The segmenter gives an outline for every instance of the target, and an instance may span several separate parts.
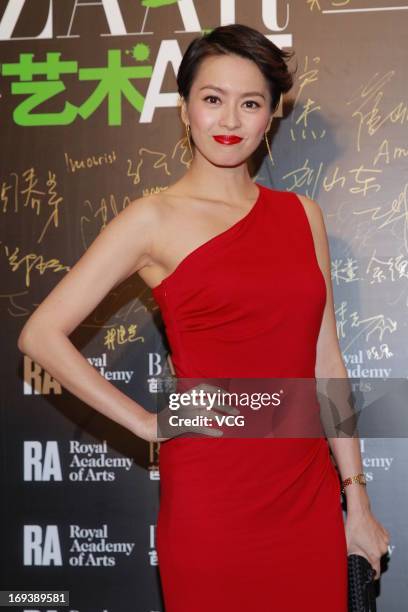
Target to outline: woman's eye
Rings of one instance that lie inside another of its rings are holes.
[[[206,96],[204,99],[205,101],[209,99],[219,99],[218,97],[213,95],[208,95],[210,96]]]
[[[250,100],[251,101],[246,101],[245,104],[254,104],[256,105],[255,108],[260,106],[256,101]],[[250,107],[253,108],[255,107]]]
[[[249,104],[256,105],[248,108],[257,108],[261,106],[254,100],[250,100],[248,101],[247,101],[243,104]],[[219,97],[214,95],[209,95],[204,98],[204,101],[211,100],[219,100]]]

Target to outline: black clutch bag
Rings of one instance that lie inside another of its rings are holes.
[[[348,557],[348,608],[349,612],[377,612],[376,603],[374,579],[375,575],[375,570],[364,556],[357,554],[350,554]]]

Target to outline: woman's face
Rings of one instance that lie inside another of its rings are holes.
[[[199,67],[191,88],[188,103],[184,110],[184,120],[190,124],[192,137],[197,150],[214,164],[228,166],[234,166],[244,162],[258,146],[271,119],[271,97],[266,79],[253,61],[236,55],[220,55],[205,58]],[[234,136],[243,139],[231,144],[231,139],[221,140],[221,136]]]

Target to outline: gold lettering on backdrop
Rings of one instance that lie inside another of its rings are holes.
[[[48,170],[48,178],[46,184],[48,188],[48,192],[49,198],[47,202],[46,201],[47,210],[51,210],[47,220],[41,233],[37,241],[39,244],[42,240],[50,224],[52,223],[56,229],[59,225],[59,205],[63,200],[62,196],[58,196],[56,189],[57,183],[55,175]]]
[[[395,256],[380,257],[375,248],[369,259],[365,270],[359,270],[362,266],[362,262],[352,257],[342,258],[333,258],[331,262],[331,276],[333,283],[337,286],[344,284],[348,284],[352,282],[361,281],[367,282],[371,285],[378,284],[382,284],[386,282],[395,282],[401,279],[408,279],[408,259],[406,255],[402,254]]]
[[[343,175],[339,176],[339,171],[340,171],[337,165],[334,169],[331,177],[325,176],[323,180],[323,187],[326,192],[330,191],[337,185],[343,188],[346,182],[347,178]]]
[[[64,198],[57,193],[57,182],[56,175],[50,170],[48,170],[48,176],[45,182],[46,190],[39,189],[39,180],[33,167],[26,169],[22,174],[22,181],[16,172],[10,172],[11,182],[2,181],[0,188],[0,198],[3,213],[17,213],[24,209],[34,211],[34,216],[39,217],[45,213],[46,219],[37,239],[37,243],[41,243],[47,231],[52,224],[54,228],[59,228],[59,207]]]
[[[408,148],[402,147],[395,147],[394,152],[394,159],[398,159],[402,157],[408,157]]]
[[[358,270],[358,264],[356,259],[347,256],[346,260],[336,258],[331,260],[331,277],[334,284],[338,286],[342,283],[350,284],[349,283],[362,280],[357,274]]]
[[[385,125],[389,122],[402,124],[408,123],[408,108],[405,103],[399,102],[389,113],[383,113],[380,106],[383,98],[385,89],[388,83],[394,78],[396,71],[392,70],[381,76],[377,72],[372,76],[367,83],[360,86],[357,92],[346,103],[346,105],[357,105],[357,109],[353,111],[352,116],[357,118],[358,122],[356,141],[357,152],[361,152],[361,143],[363,135],[373,136]]]
[[[332,6],[337,8],[346,6],[350,5],[351,0],[331,0],[331,4]]]
[[[307,0],[307,3],[305,3],[309,6],[311,13],[315,8],[320,12],[321,12],[321,8],[319,2],[319,0]]]
[[[67,169],[67,172],[74,173],[80,170],[85,170],[106,165],[111,165],[117,161],[116,153],[113,149],[111,153],[105,153],[102,155],[96,155],[88,156],[82,159],[75,159],[68,155],[68,153],[64,152],[64,156]]]
[[[391,256],[387,258],[381,258],[376,255],[376,251],[375,249],[369,261],[366,271],[366,273],[371,273],[372,276],[369,284],[379,284],[388,281],[394,282],[403,278],[408,279],[408,260],[406,256],[402,254],[395,256]]]
[[[137,328],[140,326],[137,324],[131,324],[126,327],[124,325],[120,325],[117,327],[112,327],[105,332],[103,345],[110,350],[114,351],[117,345],[121,345],[138,341],[144,343],[145,339],[142,335],[137,335]]]
[[[48,271],[58,272],[71,270],[69,266],[64,265],[56,258],[45,260],[43,256],[35,253],[29,253],[25,255],[20,255],[20,248],[16,246],[13,252],[7,245],[3,245],[3,248],[12,272],[15,272],[23,269],[25,273],[25,283],[26,287],[30,286],[31,277],[32,271],[38,271],[41,275]]]
[[[305,194],[313,200],[317,191],[319,179],[323,169],[323,162],[319,164],[317,169],[311,168],[309,164],[309,160],[307,157],[302,167],[293,170],[282,176],[282,179],[292,178],[292,183],[287,190],[293,191],[301,187],[305,188]],[[309,185],[312,188],[309,190]]]
[[[376,231],[386,228],[392,224],[392,229],[394,233],[396,233],[399,221],[402,227],[401,232],[403,239],[405,251],[408,252],[408,194],[408,182],[407,182],[397,197],[389,205],[385,204],[384,206],[385,210],[382,210],[383,206],[379,205],[357,211],[353,211],[353,215],[368,215],[371,221],[381,221],[380,225],[376,225]]]
[[[387,343],[382,343],[379,347],[373,346],[365,350],[369,359],[380,360],[384,358],[388,359],[392,357],[394,354],[390,349]]]
[[[322,9],[320,5],[319,0],[307,0],[306,3],[309,7],[311,12],[315,9],[319,11],[320,12],[322,12]],[[337,8],[348,6],[350,4],[351,0],[332,0],[330,3],[331,6]]]
[[[375,166],[381,157],[385,156],[385,163],[388,164],[390,163],[390,156],[394,160],[398,160],[403,158],[408,157],[408,148],[404,147],[394,146],[393,152],[391,154],[389,144],[387,139],[384,139],[379,148],[376,156],[374,159],[373,165]]]
[[[309,57],[305,56],[303,72],[299,74],[300,87],[295,99],[295,105],[299,99],[302,94],[305,87],[309,87],[312,83],[316,83],[318,81],[319,73],[318,64],[320,64],[320,56],[313,57],[312,61],[317,67],[309,67]]]
[[[316,168],[311,167],[309,158],[307,158],[302,166],[294,169],[282,176],[283,180],[292,179],[288,189],[291,191],[301,188],[305,188],[305,194],[313,200],[320,186],[320,180],[322,188],[327,192],[331,191],[335,186],[341,189],[346,188],[348,192],[354,195],[360,195],[367,196],[371,190],[378,192],[381,188],[380,183],[376,182],[378,175],[382,174],[382,169],[365,168],[363,164],[357,168],[353,168],[347,171],[347,177],[337,166],[331,171],[331,175],[325,173],[323,162],[318,163]]]
[[[28,295],[28,291],[24,290],[24,291],[13,292],[9,293],[4,293],[0,294],[0,299],[4,300],[7,313],[12,317],[17,318],[28,316],[30,315],[30,310],[26,307],[18,304],[18,298]]]
[[[314,112],[321,110],[321,106],[315,103],[316,102],[309,97],[303,105],[303,110],[298,117],[295,122],[296,126],[302,124],[301,137],[303,140],[307,140],[308,133],[307,129],[309,128],[308,121],[309,115]],[[310,133],[313,139],[316,140],[325,136],[326,130],[324,129],[319,133],[314,130],[310,127]],[[292,141],[296,141],[296,136],[295,132],[292,127],[290,131]]]
[[[185,137],[178,140],[174,146],[170,154],[159,151],[150,150],[145,147],[139,148],[138,153],[139,157],[135,162],[132,158],[127,160],[128,165],[127,176],[131,178],[133,185],[137,185],[142,182],[141,169],[146,170],[146,165],[149,170],[153,169],[154,171],[163,170],[166,177],[173,175],[173,166],[176,173],[179,169],[178,164],[189,167],[191,159],[189,148]],[[308,114],[315,109],[308,109]],[[172,163],[170,170],[170,162]]]
[[[373,164],[375,167],[381,157],[385,156],[385,163],[388,164],[390,163],[390,159],[389,144],[387,139],[384,139],[380,146],[378,150],[378,152],[374,159]]]
[[[169,186],[154,186],[156,187],[144,188],[142,191],[142,195],[146,197],[146,196],[151,195],[157,194],[162,192],[169,188],[167,187]]]
[[[373,4],[375,1],[368,2],[368,0],[360,0],[360,3],[364,6],[351,6],[352,0],[331,0],[330,6],[334,8],[324,9],[320,9],[322,13],[330,14],[355,13],[363,13],[367,14],[369,13],[397,11],[404,11],[408,10],[408,5],[394,6],[390,6],[390,2],[381,2],[387,6],[367,6],[367,4]],[[313,0],[307,0],[311,2]]]
[[[375,176],[367,176],[367,174],[373,173],[374,175],[377,173],[382,173],[382,170],[378,169],[374,169],[366,168],[362,164],[357,168],[349,170],[350,173],[354,175],[356,186],[349,188],[349,192],[355,194],[361,194],[364,196],[366,196],[370,189],[375,189],[375,193],[381,189],[381,185],[375,182],[376,178]]]
[[[314,127],[309,123],[311,115],[322,110],[320,106],[313,97],[313,92],[309,95],[305,96],[305,102],[300,105],[299,100],[305,90],[309,94],[309,88],[318,83],[319,75],[319,71],[320,57],[316,56],[309,60],[309,56],[305,56],[303,72],[299,76],[298,80],[300,84],[299,89],[295,97],[294,106],[291,116],[290,138],[294,143],[300,135],[301,140],[306,140],[310,134],[313,140],[324,138],[327,130]],[[300,113],[296,112],[300,106]]]
[[[353,352],[343,353],[344,362],[350,373],[358,374],[357,378],[362,376],[370,378],[389,378],[391,373],[391,368],[381,367],[380,363],[377,367],[375,363],[371,364],[366,364],[366,361],[376,362],[386,360],[391,358],[395,355],[390,349],[387,343],[381,343],[379,346],[373,345],[364,350],[360,348],[357,349]],[[362,384],[360,380],[359,385]]]
[[[133,184],[135,185],[141,183],[141,178],[140,171],[143,165],[149,164],[150,169],[151,160],[146,161],[144,158],[144,154],[148,155],[145,157],[153,156],[153,169],[155,170],[162,169],[168,177],[171,173],[168,168],[167,158],[167,154],[162,152],[150,150],[144,147],[143,147],[138,150],[139,158],[136,164],[136,168],[134,170],[132,164],[133,164],[132,160],[128,159],[128,169],[127,176],[131,176],[133,179]]]
[[[37,189],[38,179],[35,174],[34,168],[29,168],[23,173],[23,177],[26,184],[26,188],[21,190],[21,194],[26,196],[23,205],[25,208],[29,207],[35,211],[38,216],[40,213],[42,198],[40,197],[45,195],[45,192]]]
[[[345,300],[335,309],[337,332],[339,339],[348,339],[347,343],[342,349],[345,353],[355,341],[361,341],[362,336],[366,342],[370,339],[371,335],[376,334],[381,342],[386,333],[395,333],[397,329],[397,322],[382,314],[375,315],[365,318],[361,318],[357,311],[348,312],[348,302]],[[353,336],[353,328],[358,328]]]

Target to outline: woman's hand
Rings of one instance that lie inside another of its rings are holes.
[[[216,426],[216,421],[217,411],[226,413],[234,416],[239,414],[239,410],[227,404],[219,403],[214,404],[214,409],[209,409],[209,403],[205,401],[196,406],[191,403],[187,405],[181,405],[175,409],[167,405],[158,415],[155,413],[148,413],[145,420],[143,439],[154,442],[162,442],[185,433],[190,432],[204,434],[214,437],[219,437],[223,435],[222,430]],[[183,395],[195,390],[215,393],[221,389],[212,385],[201,383],[183,392]],[[197,416],[201,418],[200,424],[191,425],[187,422]],[[172,426],[169,419],[176,416],[179,424]],[[171,434],[168,438],[167,433]],[[167,434],[162,436],[159,434]]]
[[[144,433],[138,436],[149,442],[161,442],[166,440],[169,438],[164,438],[158,437],[158,418],[156,413],[148,413],[144,421],[143,432]]]
[[[346,515],[345,529],[347,545],[347,554],[359,554],[367,558],[376,572],[375,580],[378,580],[380,576],[380,557],[387,552],[390,539],[390,534],[375,517],[369,506],[358,510],[354,509]]]

